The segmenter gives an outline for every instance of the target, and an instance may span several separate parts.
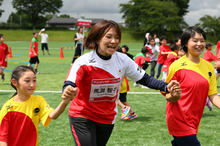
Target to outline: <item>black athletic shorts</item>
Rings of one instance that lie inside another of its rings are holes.
[[[48,50],[48,46],[47,43],[41,43],[41,48],[43,51],[45,47],[45,50]]]
[[[32,58],[31,57],[29,63],[32,64],[37,64],[35,63],[39,64],[40,62],[38,56],[36,56]]]
[[[126,101],[127,92],[123,93],[120,93],[120,94],[119,98],[121,102],[126,102],[127,100]]]
[[[81,48],[82,46],[84,52],[84,48],[83,44],[77,44],[77,46],[75,48],[75,52],[74,56],[81,56],[82,55],[81,52],[82,54]]]
[[[108,140],[109,139],[113,129],[114,125],[110,125],[98,123],[88,119],[81,118],[77,118],[69,116],[70,128],[75,142],[75,146],[104,146],[107,144]]]

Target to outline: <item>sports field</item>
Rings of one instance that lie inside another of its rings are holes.
[[[168,133],[166,122],[166,117],[165,113],[166,105],[166,100],[159,92],[151,89],[144,89],[137,87],[133,87],[133,82],[129,79],[130,91],[127,97],[128,101],[131,105],[132,109],[138,114],[138,118],[131,121],[120,120],[121,111],[119,107],[119,112],[114,129],[107,146],[171,146],[170,142],[173,138]],[[42,95],[51,106],[51,107],[56,108],[61,101],[61,94],[62,86],[68,72],[74,51],[74,42],[53,42],[51,41],[49,45],[51,56],[48,56],[46,52],[44,57],[40,49],[39,50],[39,56],[40,62],[38,70],[41,74],[36,76],[38,85],[35,94]],[[51,121],[50,125],[46,128],[39,124],[40,142],[40,146],[71,146],[75,144],[70,131],[68,116],[68,107],[63,114],[56,120]],[[9,46],[11,46],[13,58],[8,60],[8,66],[5,70],[6,80],[3,82],[0,81],[0,95],[1,99],[0,103],[0,107],[15,93],[10,85],[10,78],[12,70],[19,65],[27,65],[29,60],[28,53],[29,53],[30,41],[4,41]],[[220,126],[219,122],[220,118],[220,110],[214,107],[211,113],[206,106],[204,112],[200,125],[200,129],[198,134],[198,138],[200,141],[202,146],[218,146],[220,142]],[[129,52],[134,55],[139,52],[143,45],[142,43],[126,43],[130,49]],[[60,46],[68,48],[63,49],[64,59],[59,59],[60,55]],[[120,46],[125,45],[123,42]],[[149,69],[145,72],[149,73]],[[73,47],[70,50],[69,47]],[[219,93],[220,88],[218,88]],[[220,86],[219,81],[218,84]]]

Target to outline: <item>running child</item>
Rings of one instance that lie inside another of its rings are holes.
[[[163,37],[160,37],[160,41],[161,45],[159,48],[160,51],[158,57],[157,63],[157,67],[156,78],[158,79],[161,73],[161,71],[162,67],[165,62],[167,58],[167,56],[170,52],[170,48],[167,44],[167,38],[165,36],[161,36]]]
[[[38,66],[40,62],[38,56],[38,44],[37,37],[38,39],[38,34],[37,32],[33,32],[33,38],[32,38],[30,47],[29,56],[30,58],[28,66],[32,66],[30,65],[35,64],[35,74],[40,74],[37,70]]]
[[[209,41],[207,44],[206,42],[206,50],[203,56],[203,59],[211,63],[211,61],[215,61],[219,59],[220,59],[220,57],[215,56],[211,51],[212,49],[213,43],[212,45]],[[210,111],[212,110],[212,105],[209,99],[210,98],[207,98],[206,105],[206,107],[207,105]],[[216,69],[217,73],[216,77],[217,76],[220,74],[220,69]]]
[[[178,59],[178,54],[177,56],[178,50],[179,47],[175,44],[173,44],[170,46],[171,52],[171,53],[167,55],[167,58],[164,64],[162,69],[163,73],[162,80],[163,81],[166,79],[169,68],[169,67],[174,61]]]
[[[51,108],[42,96],[38,95],[32,95],[37,87],[37,82],[35,73],[32,67],[24,66],[19,66],[12,71],[11,82],[11,86],[17,91],[3,106],[0,113],[0,145],[3,146],[39,146],[39,135],[38,128],[40,120],[44,127],[47,127],[52,119],[56,119],[62,114],[66,107],[69,103],[75,96],[74,92],[78,90],[70,87],[67,87],[64,91],[61,97],[63,99],[56,109]]]
[[[133,58],[134,62],[140,67],[145,70],[146,70],[148,66],[148,62],[146,62],[146,56],[149,51],[148,47],[146,46],[141,49],[141,53],[136,54]],[[139,87],[143,87],[142,86],[136,83],[135,82],[133,86]]]
[[[200,143],[197,138],[197,134],[200,122],[206,102],[206,98],[209,97],[210,101],[218,108],[220,108],[220,98],[217,94],[217,85],[213,65],[199,57],[203,53],[205,46],[206,33],[199,27],[194,26],[192,27],[188,27],[183,33],[181,39],[181,46],[187,54],[185,55],[170,65],[168,75],[165,82],[169,82],[173,80],[177,80],[180,84],[182,91],[181,98],[174,98],[167,95],[165,96],[167,100],[166,115],[167,125],[169,134],[173,136],[172,145],[175,146],[200,146]]]
[[[0,73],[2,81],[6,80],[5,79],[5,75],[3,71],[7,66],[7,62],[9,51],[8,53],[8,48],[7,44],[4,43],[4,35],[2,34],[0,34]]]

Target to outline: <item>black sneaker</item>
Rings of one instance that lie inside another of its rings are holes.
[[[2,83],[5,79],[5,75],[2,75]]]

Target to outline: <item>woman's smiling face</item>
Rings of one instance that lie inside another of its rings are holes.
[[[97,42],[98,46],[98,53],[104,56],[109,56],[115,53],[120,42],[120,40],[115,28],[112,28]]]
[[[192,37],[190,38],[186,45],[187,49],[188,47],[188,52],[186,53],[189,53],[193,56],[197,57],[202,54],[203,51],[205,47],[205,40],[202,34],[197,33]]]

